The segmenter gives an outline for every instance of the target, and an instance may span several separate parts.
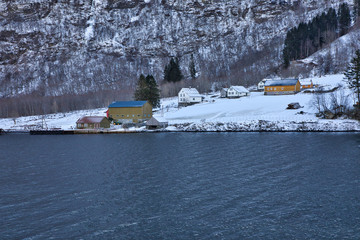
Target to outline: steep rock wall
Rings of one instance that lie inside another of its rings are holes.
[[[0,97],[4,97],[35,92],[45,95],[60,95],[68,93],[81,93],[103,89],[132,88],[140,72],[153,74],[157,80],[161,81],[164,67],[171,57],[178,56],[185,76],[188,76],[187,66],[190,58],[190,53],[194,55],[198,71],[202,77],[214,80],[227,78],[240,84],[247,77],[243,74],[255,70],[265,75],[281,61],[282,44],[287,30],[302,21],[306,21],[330,7],[336,7],[343,2],[352,2],[343,0],[306,0],[302,1],[286,0],[132,0],[3,0],[0,4]]]

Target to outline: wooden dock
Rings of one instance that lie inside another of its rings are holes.
[[[29,131],[30,135],[66,135],[85,134],[112,134],[131,133],[138,133],[142,131],[114,131],[94,129],[85,129],[87,130],[81,129],[77,129],[75,130],[31,130]]]
[[[30,130],[30,135],[70,135],[74,134],[74,131],[62,130]]]

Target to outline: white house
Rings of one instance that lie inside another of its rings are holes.
[[[250,94],[250,93],[245,87],[241,86],[232,86],[228,89],[227,93],[227,97],[230,98],[236,98],[244,96],[249,96]]]
[[[272,80],[270,79],[265,79],[261,80],[258,84],[257,89],[260,90],[264,90],[265,84],[265,82],[268,80]]]
[[[193,88],[189,87],[191,88],[182,88],[178,94],[178,104],[181,105],[189,105],[198,103],[202,102],[202,97],[199,93],[197,89]]]

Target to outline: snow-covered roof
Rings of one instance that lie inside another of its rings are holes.
[[[201,96],[196,88],[182,88],[181,91],[185,93],[190,97],[201,97]]]
[[[148,126],[156,126],[162,124],[167,123],[167,122],[164,118],[160,117],[153,117],[147,121],[146,124]]]
[[[85,116],[83,117],[79,119],[78,119],[76,123],[101,123],[101,121],[106,117],[102,116]]]
[[[292,86],[297,84],[298,80],[299,79],[283,79],[279,80],[269,80],[265,82],[265,86]]]
[[[311,79],[310,81],[308,80],[299,80],[301,85],[311,85],[312,83]]]
[[[240,93],[244,93],[242,92],[248,93],[249,92],[245,87],[241,86],[232,86],[229,88],[231,88]]]
[[[273,79],[264,78],[266,79],[262,79],[259,83],[266,83],[264,82],[268,81]]]

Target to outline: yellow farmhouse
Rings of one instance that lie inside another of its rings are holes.
[[[312,80],[308,81],[300,80],[301,87],[302,89],[313,88],[314,86]]]
[[[152,105],[146,101],[119,101],[111,103],[108,107],[108,109],[107,114],[108,118],[113,118],[114,122],[121,123],[136,123],[144,121],[150,119],[152,116]]]
[[[301,87],[300,83],[298,79],[283,79],[281,80],[268,80],[265,82],[264,93],[265,95],[269,95],[288,94],[294,94],[301,91]]]

